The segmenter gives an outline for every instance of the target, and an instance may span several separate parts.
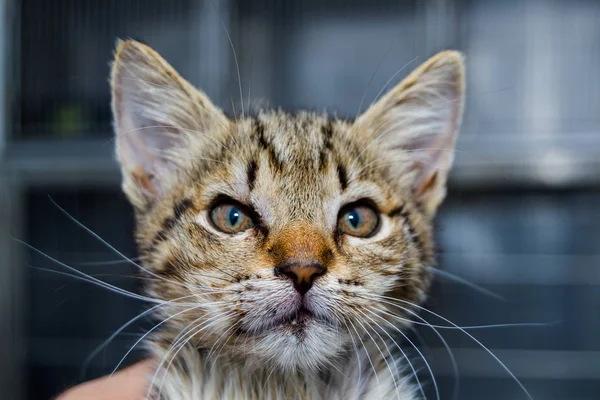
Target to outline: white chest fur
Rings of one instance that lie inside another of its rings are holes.
[[[165,372],[166,362],[153,380],[151,400],[203,400],[207,399],[258,400],[292,399],[315,400],[320,399],[329,400],[387,399],[416,400],[418,390],[407,378],[400,375],[401,368],[393,365],[391,360],[386,364],[380,357],[376,357],[377,352],[369,352],[351,353],[327,374],[322,373],[308,374],[293,373],[284,375],[267,367],[262,369],[250,368],[243,363],[222,357],[217,360],[205,360],[197,350],[190,347],[181,350]],[[167,351],[156,346],[153,350],[158,359],[162,359]],[[392,375],[390,368],[396,372]]]

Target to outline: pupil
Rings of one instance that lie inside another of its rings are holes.
[[[231,226],[235,226],[239,220],[240,219],[240,215],[238,210],[234,208],[232,208],[229,213],[228,219]]]
[[[347,217],[348,221],[353,228],[355,229],[358,227],[360,220],[358,213],[356,211],[353,211],[349,212]]]

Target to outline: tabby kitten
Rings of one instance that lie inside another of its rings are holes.
[[[459,52],[445,51],[428,60],[353,122],[307,112],[292,115],[279,111],[264,111],[254,117],[228,118],[149,47],[133,40],[118,43],[111,79],[117,152],[122,169],[123,189],[136,211],[136,236],[145,271],[146,293],[160,303],[154,308],[160,323],[145,341],[158,366],[148,396],[153,399],[366,399],[385,398],[414,399],[422,397],[422,386],[412,378],[415,372],[397,343],[425,298],[430,282],[429,266],[435,265],[431,223],[446,191],[445,187],[462,114],[465,85],[463,60]]]

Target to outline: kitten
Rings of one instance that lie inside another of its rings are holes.
[[[431,222],[443,198],[462,114],[465,87],[462,55],[453,51],[442,52],[425,62],[353,122],[303,111],[293,115],[278,111],[264,111],[253,117],[227,118],[203,93],[194,88],[152,49],[133,40],[118,43],[111,80],[118,160],[122,166],[123,189],[136,212],[136,237],[143,263],[147,294],[160,302],[155,311],[160,323],[145,341],[158,366],[149,393],[152,399],[356,399],[397,398],[405,400],[422,397],[422,387],[413,377],[416,373],[398,344],[427,293],[430,282],[428,267],[435,264]]]

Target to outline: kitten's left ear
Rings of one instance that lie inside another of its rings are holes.
[[[431,58],[420,66],[392,90],[367,110],[355,123],[355,127],[366,135],[367,139],[377,141],[381,149],[393,160],[399,162],[396,169],[400,174],[399,179],[408,179],[414,198],[426,213],[432,217],[445,196],[447,176],[453,161],[454,147],[462,117],[465,87],[463,56],[455,51],[444,51]]]

